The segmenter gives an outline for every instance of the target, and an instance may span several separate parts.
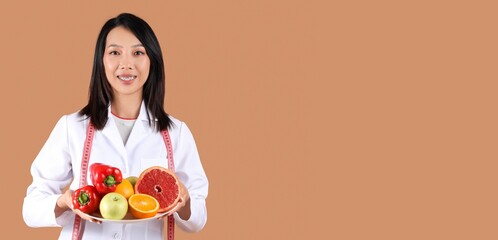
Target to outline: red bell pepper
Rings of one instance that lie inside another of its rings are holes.
[[[90,166],[90,175],[92,183],[100,194],[105,194],[110,192],[114,192],[117,186],[122,180],[122,174],[120,169],[107,165],[100,163],[95,163]]]
[[[87,213],[91,213],[95,211],[99,208],[101,197],[99,193],[95,187],[91,185],[88,185],[83,187],[76,190],[73,194],[72,200],[73,206],[74,209],[78,209],[82,212]]]

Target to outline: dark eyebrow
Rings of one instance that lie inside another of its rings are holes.
[[[108,47],[109,49],[109,47],[113,47],[124,48],[120,45],[114,44],[110,44]],[[132,48],[143,47],[143,44],[140,43],[140,44],[133,45],[131,46]]]
[[[107,47],[109,48],[110,47],[115,47],[122,48],[122,46],[115,44],[111,44]]]

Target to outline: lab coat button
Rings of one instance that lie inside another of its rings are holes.
[[[114,239],[120,239],[120,235],[117,233],[116,232],[113,236]]]

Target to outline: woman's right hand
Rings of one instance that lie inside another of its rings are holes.
[[[93,219],[84,214],[79,210],[77,209],[73,209],[73,207],[72,200],[74,191],[73,191],[69,189],[66,191],[58,198],[57,203],[55,209],[55,216],[57,217],[61,215],[64,212],[69,209],[73,210],[72,211],[83,219],[92,222],[100,224],[102,222],[101,221]]]

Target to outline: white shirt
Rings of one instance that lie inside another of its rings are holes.
[[[133,128],[136,119],[127,119],[119,117],[113,114],[113,119],[114,119],[119,133],[123,140],[123,142],[126,146],[126,143]]]
[[[61,194],[61,190],[71,182],[70,189],[75,190],[79,187],[80,171],[84,141],[89,120],[75,113],[61,117],[31,167],[33,182],[28,188],[23,207],[23,219],[29,227],[40,227],[61,226],[62,230],[59,239],[71,239],[72,230],[74,221],[74,214],[70,209],[56,219],[54,211],[57,199]],[[145,106],[142,102],[140,113],[125,146],[109,109],[108,122],[102,131],[97,131],[94,136],[89,165],[96,162],[101,162],[118,168],[122,171],[123,177],[138,176],[145,169],[152,166],[162,166],[167,168],[167,151],[161,134],[149,125]],[[176,224],[182,229],[189,232],[201,231],[207,220],[207,213],[205,201],[208,194],[208,181],[199,158],[194,138],[186,124],[170,116],[173,122],[173,126],[169,131],[172,143],[175,163],[175,171],[179,179],[189,191],[191,202],[191,216],[189,220],[185,221],[180,218],[176,212],[174,215]],[[105,239],[137,239],[162,240],[166,231],[164,220],[153,220],[136,223],[128,224],[105,223],[98,224],[87,221],[83,238],[92,240]],[[86,183],[91,184],[89,175]]]

